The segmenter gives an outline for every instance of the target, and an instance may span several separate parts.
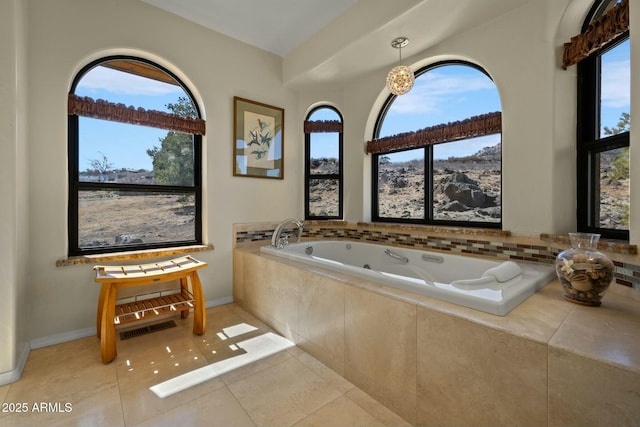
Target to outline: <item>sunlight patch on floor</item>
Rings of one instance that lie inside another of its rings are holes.
[[[246,353],[220,361],[211,364],[186,373],[150,387],[150,390],[156,394],[159,398],[164,398],[234,370],[238,368],[285,350],[294,346],[292,342],[276,334],[270,332],[235,344],[239,348],[243,349]],[[228,331],[231,336],[235,336],[252,331],[257,329],[245,324],[241,324],[236,327],[225,328],[225,335]]]

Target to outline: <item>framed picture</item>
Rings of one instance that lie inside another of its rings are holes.
[[[261,178],[284,179],[284,109],[238,97],[234,97],[234,159],[233,172],[234,176],[257,177]]]

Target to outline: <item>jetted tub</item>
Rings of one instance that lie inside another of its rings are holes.
[[[401,248],[369,243],[337,240],[335,241],[313,241],[290,244],[279,250],[271,246],[260,247],[262,252],[303,262],[415,293],[501,316],[505,315],[530,296],[542,288],[556,276],[552,266],[530,263],[507,261],[502,262],[457,255]]]

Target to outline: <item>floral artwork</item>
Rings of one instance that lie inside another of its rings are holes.
[[[258,177],[283,179],[283,149],[284,109],[267,105],[234,96],[234,176]]]
[[[274,118],[251,112],[245,111],[244,115],[245,133],[244,143],[246,147],[244,152],[247,156],[247,166],[254,167],[265,169],[274,169],[274,147],[272,143],[274,136],[275,122]]]

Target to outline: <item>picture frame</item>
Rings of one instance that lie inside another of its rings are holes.
[[[234,125],[233,176],[279,179],[284,179],[284,109],[240,97],[234,96]]]

